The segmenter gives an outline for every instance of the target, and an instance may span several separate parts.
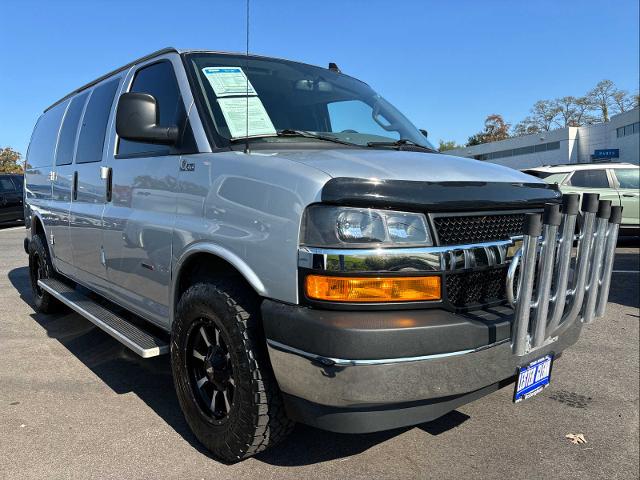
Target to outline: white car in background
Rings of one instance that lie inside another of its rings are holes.
[[[611,200],[613,205],[619,205],[623,207],[621,228],[631,234],[637,235],[640,231],[640,166],[629,163],[619,163],[601,162],[603,163],[571,164],[545,166],[523,170],[523,172],[537,177],[551,184],[558,184],[562,193],[598,193],[601,199]]]

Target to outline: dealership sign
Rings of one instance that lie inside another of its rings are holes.
[[[619,158],[619,149],[596,149],[595,151],[594,149],[594,154],[592,155],[592,159],[604,159]]]

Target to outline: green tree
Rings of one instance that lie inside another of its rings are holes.
[[[4,148],[0,148],[0,173],[23,173],[23,166],[21,160],[21,154],[10,147],[6,147]]]
[[[464,147],[461,145],[457,145],[455,141],[445,141],[441,139],[440,138],[439,143],[438,151],[441,152]]]

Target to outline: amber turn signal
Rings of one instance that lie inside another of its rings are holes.
[[[415,277],[338,277],[315,275],[306,276],[305,288],[307,297],[313,299],[338,302],[393,302],[426,301],[441,300],[441,278],[437,276]]]

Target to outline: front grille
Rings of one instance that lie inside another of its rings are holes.
[[[498,302],[505,299],[505,288],[506,282],[507,266],[501,266],[499,267],[483,270],[454,273],[447,274],[445,280],[447,299],[454,306],[460,308]]]
[[[506,240],[513,236],[522,235],[525,213],[514,213],[512,214],[499,214],[464,216],[438,216],[433,219],[440,245],[455,245],[485,242],[499,240]]]

